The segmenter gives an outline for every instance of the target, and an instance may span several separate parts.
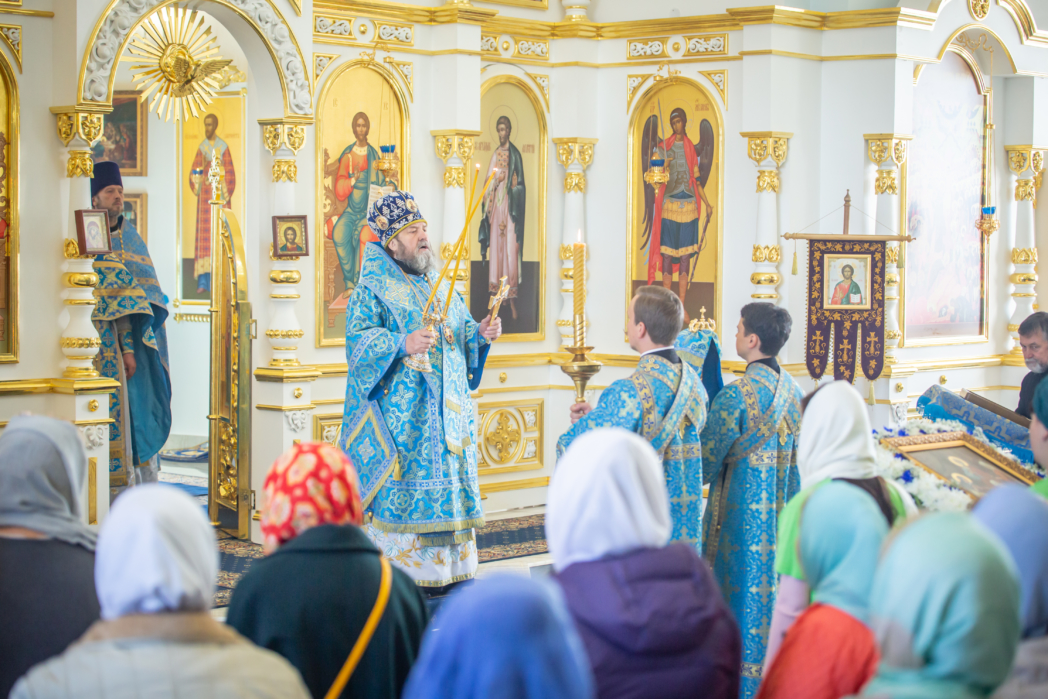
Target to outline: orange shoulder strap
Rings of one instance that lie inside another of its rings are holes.
[[[381,578],[379,592],[373,608],[360,634],[344,664],[332,685],[326,694],[324,699],[336,699],[340,696],[364,653],[384,613],[390,595],[392,580],[391,565],[386,557],[380,557],[381,569]]]

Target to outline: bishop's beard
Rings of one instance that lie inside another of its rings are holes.
[[[406,266],[413,272],[420,275],[425,275],[432,271],[436,271],[437,267],[437,259],[431,248],[429,248],[428,243],[420,243],[418,248],[411,254],[406,254],[401,246],[397,245],[391,251],[393,254],[394,258]]]

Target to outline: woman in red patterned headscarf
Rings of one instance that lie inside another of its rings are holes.
[[[268,473],[264,485],[264,502],[261,523],[265,552],[270,553],[308,529],[325,524],[341,525],[346,524],[362,525],[363,510],[359,490],[359,480],[352,463],[344,452],[326,443],[303,443],[295,446],[277,459]]]
[[[297,667],[314,698],[326,696],[376,608],[379,620],[340,697],[398,698],[418,651],[429,614],[423,597],[407,574],[388,565],[360,527],[363,515],[357,472],[345,452],[325,443],[302,443],[295,446],[275,461],[265,480],[261,528],[267,557],[255,561],[234,590],[226,622],[257,645],[277,651]],[[385,608],[379,591],[387,586]]]

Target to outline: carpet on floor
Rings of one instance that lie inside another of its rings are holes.
[[[477,531],[478,558],[481,563],[533,555],[547,552],[544,528],[544,514],[493,521]],[[247,573],[254,561],[264,556],[260,545],[244,540],[235,539],[219,532],[220,569],[214,601],[214,607],[228,607],[233,590],[243,575]]]
[[[208,442],[203,442],[190,448],[180,449],[165,449],[160,451],[160,458],[167,461],[187,463],[200,463],[208,461],[209,446]]]

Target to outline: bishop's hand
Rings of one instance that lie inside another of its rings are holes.
[[[489,314],[480,324],[478,332],[491,343],[499,338],[502,333],[502,322],[501,318],[495,318],[493,322]]]
[[[410,354],[418,354],[428,352],[429,349],[434,346],[436,337],[435,333],[425,328],[421,328],[408,335],[405,344],[406,351]]]

